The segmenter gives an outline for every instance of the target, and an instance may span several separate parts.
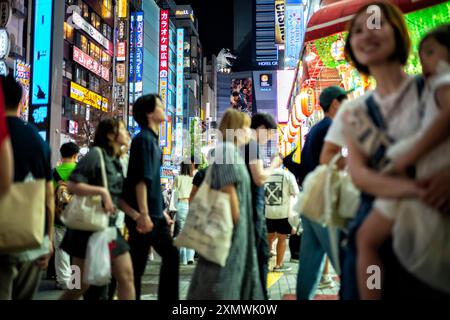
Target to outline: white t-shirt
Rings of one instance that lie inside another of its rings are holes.
[[[396,92],[388,96],[382,97],[375,91],[368,91],[362,96],[350,101],[345,101],[338,111],[324,141],[335,144],[343,148],[346,144],[344,130],[345,125],[344,116],[345,112],[365,105],[365,101],[370,94],[373,94],[375,100],[379,107],[388,128],[388,132],[391,137],[395,139],[401,139],[409,136],[416,131],[420,124],[420,114],[419,110],[417,85],[414,77],[408,77]]]
[[[274,170],[273,174],[268,178],[264,185],[265,191],[265,216],[269,219],[284,219],[288,218],[291,210],[292,199],[291,198],[298,195],[299,189],[294,175],[290,171],[279,168]]]

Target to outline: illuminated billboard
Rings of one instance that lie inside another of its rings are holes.
[[[304,11],[304,6],[299,4],[286,4],[285,11],[285,67],[293,69],[296,68],[298,61],[301,49],[303,42],[305,30]]]
[[[103,111],[108,111],[108,99],[103,97],[96,93],[87,89],[80,85],[74,82],[70,82],[70,97],[73,99],[90,106]]]
[[[184,49],[183,45],[184,41],[184,29],[180,28],[181,29],[177,29],[177,51],[176,70],[177,74],[176,81],[176,116],[183,116],[183,101],[184,79]]]
[[[287,123],[289,119],[289,109],[288,102],[290,98],[291,93],[291,89],[295,78],[295,70],[278,70],[277,73],[277,103],[278,123]]]

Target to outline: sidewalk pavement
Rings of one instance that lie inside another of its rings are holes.
[[[295,300],[298,268],[298,263],[290,263],[290,257],[289,250],[287,250],[285,256],[285,265],[293,269],[285,272],[269,272],[268,279],[269,296],[271,300]],[[159,271],[161,263],[160,257],[155,252],[155,259],[152,261],[148,260],[147,268],[142,280],[142,300],[157,300],[157,294],[159,275]],[[38,300],[56,300],[62,293],[62,291],[55,289],[54,280],[43,280],[35,299]],[[180,265],[180,299],[184,300],[186,299],[191,277],[194,271],[195,265]],[[338,300],[339,279],[330,264],[330,271],[335,282],[335,286],[332,288],[317,290],[315,300]],[[272,257],[269,264],[269,270],[271,270],[275,264],[275,257]]]

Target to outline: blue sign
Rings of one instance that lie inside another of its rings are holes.
[[[183,48],[184,42],[184,30],[185,29],[181,28],[177,30],[177,51],[176,70],[177,74],[176,79],[176,116],[183,117],[183,102],[184,96],[183,98],[184,82],[184,46]]]
[[[297,65],[303,43],[305,31],[304,10],[304,5],[292,5],[286,4],[285,11],[285,67],[294,69]]]
[[[37,105],[40,104],[49,104],[50,86],[51,54],[52,26],[53,0],[36,0],[35,5],[34,36],[34,44],[32,69],[32,95],[31,104]]]
[[[35,109],[34,110],[32,114],[32,117],[33,123],[37,124],[41,124],[45,122],[47,118],[48,108],[47,106],[42,106]]]
[[[144,13],[142,12],[136,12],[136,57],[135,55],[136,63],[136,82],[141,82],[143,79],[143,61],[144,53],[143,55],[144,29]]]
[[[135,50],[134,45],[134,40],[135,20],[135,13],[131,12],[133,13],[130,13],[130,45],[129,64],[129,83],[131,84],[134,80],[134,54]]]

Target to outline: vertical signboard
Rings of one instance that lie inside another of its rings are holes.
[[[144,13],[141,11],[136,12],[136,41],[135,45],[136,49],[135,58],[136,63],[135,64],[136,69],[135,70],[136,74],[135,81],[136,79],[135,86],[135,99],[142,95],[143,89],[143,59],[144,53],[143,55],[144,45],[143,46],[144,38]]]
[[[183,100],[184,78],[184,50],[183,46],[184,40],[184,29],[180,28],[181,29],[177,29],[177,51],[176,70],[177,74],[176,81],[176,116],[183,116]]]
[[[304,6],[300,4],[291,4],[287,3],[285,9],[285,40],[286,44],[285,51],[285,67],[294,69],[297,65],[304,36],[305,31],[304,10]]]
[[[126,18],[127,16],[127,9],[128,1],[126,0],[119,0],[118,3],[118,18]]]
[[[167,98],[169,62],[169,10],[160,10],[160,23],[159,50],[159,92],[162,102],[164,110],[168,109],[167,108]],[[167,128],[168,130],[167,122],[163,122],[160,127],[160,147],[167,147],[168,143],[167,138]]]
[[[289,119],[289,109],[288,102],[290,97],[292,85],[294,83],[295,75],[295,70],[278,70],[277,73],[277,101],[278,107],[277,105],[278,121],[280,123],[287,123]]]
[[[285,43],[285,0],[275,0],[275,37],[276,35],[275,43],[278,45],[284,45]]]
[[[23,94],[20,107],[20,111],[19,115],[22,120],[28,121],[29,117],[29,100],[30,82],[31,66],[28,64],[20,60],[15,60],[15,78],[17,82],[21,84],[23,90]]]
[[[53,9],[53,0],[36,0],[35,4],[34,29],[33,42],[32,77],[30,119],[28,120],[37,126],[42,136],[46,136],[48,130],[49,116],[49,110],[48,105],[50,100],[51,66],[52,21]]]

